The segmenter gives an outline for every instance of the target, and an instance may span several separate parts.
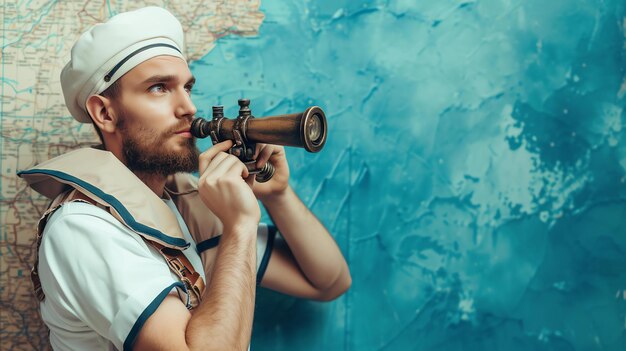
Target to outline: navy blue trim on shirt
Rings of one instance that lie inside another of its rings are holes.
[[[143,234],[153,237],[166,243],[181,248],[187,248],[190,244],[183,239],[169,236],[156,229],[137,222],[123,204],[113,196],[106,193],[93,185],[66,173],[58,171],[42,169],[37,169],[18,172],[18,176],[25,174],[43,174],[52,176],[78,185],[104,201],[113,207],[120,215],[126,224],[127,224],[134,230]]]
[[[275,237],[277,232],[277,228],[273,225],[267,225],[268,233],[266,248],[257,273],[257,284],[258,286],[261,282],[267,268],[272,251]]]
[[[197,243],[196,248],[196,249],[199,255],[200,254],[205,251],[213,248],[217,246],[218,246],[221,237],[221,233],[220,235],[210,238],[199,243]]]
[[[127,337],[124,342],[123,347],[124,350],[132,350],[138,334],[143,326],[147,320],[156,310],[160,305],[165,298],[174,287],[185,289],[184,285],[180,281],[172,284],[163,290],[144,310],[138,318],[131,329]]]
[[[276,226],[272,225],[267,225],[267,241],[265,250],[258,269],[257,274],[256,281],[258,286],[260,284],[267,268],[272,251],[275,237],[277,232]],[[199,255],[203,252],[210,249],[214,248],[218,246],[220,241],[221,235],[219,235],[203,241],[197,244],[196,248]]]

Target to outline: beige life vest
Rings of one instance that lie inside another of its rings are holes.
[[[75,150],[42,163],[30,169],[17,173],[36,191],[52,200],[51,204],[38,223],[37,232],[37,259],[31,271],[31,279],[37,296],[42,302],[45,297],[42,290],[38,274],[38,253],[46,223],[51,214],[66,202],[79,201],[90,203],[106,210],[128,228],[139,235],[162,254],[171,270],[176,274],[187,289],[189,297],[188,308],[194,308],[200,303],[205,284],[181,251],[190,245],[185,239],[175,215],[163,201],[110,152],[94,148],[84,148]],[[197,188],[197,179],[189,174],[180,173],[168,177],[165,190],[175,204],[196,243],[200,243],[202,238],[211,238],[210,247],[214,247],[222,231],[221,222],[201,201]],[[203,254],[203,261],[208,260],[208,268],[205,273],[206,280],[210,282],[210,275],[216,255],[216,250],[210,250]]]

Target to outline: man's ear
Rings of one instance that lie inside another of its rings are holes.
[[[94,123],[102,132],[111,133],[115,131],[117,123],[117,117],[111,101],[110,99],[100,95],[91,95],[86,102],[86,108]]]

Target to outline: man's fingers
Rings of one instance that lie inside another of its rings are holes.
[[[252,188],[254,185],[256,177],[256,174],[252,174],[244,178],[245,182]]]
[[[238,158],[232,155],[222,152],[214,157],[212,161],[204,171],[204,175],[209,178],[216,179],[227,173],[230,168],[238,163],[243,164]]]
[[[233,146],[233,142],[231,140],[227,140],[214,145],[206,151],[200,154],[199,159],[199,174],[203,174],[208,165],[210,164],[212,159],[221,152],[225,152],[229,150]]]
[[[256,159],[256,167],[260,168],[264,166],[267,161],[269,160],[272,155],[278,153],[278,149],[276,147],[268,145],[264,145],[264,147],[260,149],[258,156]]]
[[[261,150],[264,149],[267,145],[268,144],[257,143],[253,159],[258,159],[258,156]]]
[[[237,162],[235,164],[231,165],[229,169],[226,172],[235,177],[245,178],[249,176],[251,172],[248,172],[248,167],[242,162],[237,158],[236,157]]]

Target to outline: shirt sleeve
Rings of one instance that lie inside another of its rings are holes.
[[[258,286],[260,284],[267,268],[268,263],[272,253],[274,240],[277,233],[277,228],[273,225],[269,225],[264,223],[260,223],[258,228],[257,235],[257,274],[256,281]]]
[[[107,212],[92,205],[79,203],[68,203],[55,212],[49,220],[44,231],[40,252],[39,270],[46,299],[53,299],[55,304],[65,306],[73,316],[110,341],[120,350],[130,348],[139,330],[168,294],[185,287],[171,274],[166,262],[157,253],[152,252],[139,236],[128,229]]]
[[[260,223],[257,230],[257,241],[256,245],[257,261],[257,284],[260,284],[265,273],[273,249],[273,245],[275,237],[278,232],[276,227],[273,225],[264,223]],[[216,248],[219,244],[221,235],[216,236],[196,244],[196,249],[199,254],[207,250]]]

